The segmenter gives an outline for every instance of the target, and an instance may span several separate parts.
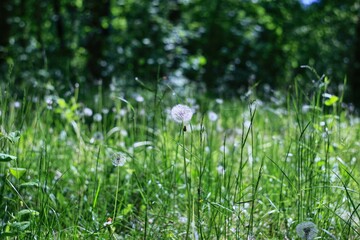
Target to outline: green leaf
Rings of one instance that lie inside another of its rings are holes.
[[[25,174],[26,170],[25,168],[10,168],[10,172],[15,178],[19,179]]]
[[[30,225],[30,221],[24,221],[22,222],[14,222],[10,224],[9,224],[11,228],[13,228],[19,231],[23,231],[29,227]]]
[[[58,97],[57,102],[60,108],[64,109],[67,108],[67,105],[64,99],[60,98],[59,99]]]
[[[7,137],[10,142],[13,143],[17,143],[19,141],[20,137],[20,132],[18,131],[13,131],[15,132],[10,132]]]
[[[333,95],[332,95],[323,103],[327,106],[331,106],[335,104],[339,99],[337,96]]]
[[[38,216],[39,214],[39,212],[31,209],[22,209],[24,210],[20,210],[17,214],[17,217],[21,217],[20,216],[31,214],[29,215]]]
[[[206,65],[207,61],[207,59],[203,56],[199,56],[199,65],[202,66]]]
[[[39,187],[39,183],[37,182],[26,182],[19,185],[22,187]]]
[[[1,240],[2,239],[6,237],[11,237],[19,235],[15,232],[5,232],[1,234],[0,235]]]
[[[16,157],[8,154],[2,153],[0,153],[0,162],[8,162],[12,160],[16,160]]]
[[[317,166],[320,167],[321,167],[325,165],[325,161],[323,160],[321,160],[317,162]]]

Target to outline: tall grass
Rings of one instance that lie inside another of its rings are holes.
[[[207,99],[190,90],[185,92],[169,83],[159,82],[155,88],[142,85],[147,88],[136,93],[114,88],[109,93],[100,86],[90,99],[80,100],[82,86],[76,86],[71,94],[62,97],[53,89],[42,96],[34,96],[25,90],[19,97],[10,90],[13,85],[2,86],[1,97],[1,151],[0,174],[1,238],[42,239],[298,239],[295,229],[297,224],[306,221],[313,221],[319,228],[318,239],[359,239],[360,233],[359,204],[360,200],[359,171],[360,121],[341,107],[342,99],[328,94],[329,81],[324,77],[320,77],[308,89],[296,81],[287,95],[275,94],[272,102],[263,102],[252,95],[248,101],[234,100]],[[183,126],[173,121],[169,114],[171,107],[179,103],[191,106],[196,112],[184,131]],[[127,157],[124,166],[114,166],[111,161],[118,152]]]

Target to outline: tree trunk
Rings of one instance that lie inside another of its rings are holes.
[[[55,17],[55,21],[56,31],[58,38],[59,42],[59,46],[61,50],[65,50],[65,46],[64,31],[64,27],[63,18],[61,12],[61,1],[59,0],[53,0],[53,5]]]
[[[110,0],[89,0],[84,2],[85,13],[87,17],[87,21],[85,24],[90,30],[86,37],[85,47],[88,53],[87,68],[89,75],[89,80],[95,81],[102,80],[107,84],[109,80],[103,73],[105,67],[100,64],[101,61],[104,60],[104,52],[106,45],[107,38],[109,35],[109,28],[104,26],[102,23],[104,21],[108,21],[110,16]]]
[[[5,63],[6,49],[9,43],[10,31],[11,26],[8,22],[8,17],[9,19],[11,8],[14,7],[10,5],[10,0],[2,0],[2,2],[0,5],[0,32],[1,30],[0,39],[0,66],[1,66]]]
[[[355,106],[359,108],[360,106],[360,96],[358,92],[360,89],[360,13],[358,16],[358,20],[356,28],[356,33],[354,46],[354,50],[353,61],[350,67],[349,81],[351,101],[353,102]]]

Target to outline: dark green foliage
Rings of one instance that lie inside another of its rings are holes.
[[[331,77],[333,82],[341,84],[347,73],[350,84],[349,93],[359,83],[356,78],[359,64],[358,50],[359,28],[359,5],[354,1],[335,1],[320,0],[308,6],[304,6],[298,1],[287,0],[275,3],[270,1],[206,0],[173,0],[169,1],[159,0],[148,1],[140,0],[41,1],[25,0],[10,1],[4,0],[0,7],[0,61],[1,77],[5,79],[8,69],[13,66],[12,74],[17,83],[23,83],[33,86],[44,86],[48,83],[66,89],[78,82],[95,84],[101,79],[107,87],[113,80],[124,80],[129,85],[137,84],[132,80],[137,77],[146,82],[155,80],[163,76],[183,75],[193,81],[203,83],[211,93],[237,93],[254,85],[286,88],[300,74],[305,72],[301,70],[300,65],[309,65]],[[357,102],[356,93],[351,100]]]

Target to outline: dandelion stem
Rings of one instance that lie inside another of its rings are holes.
[[[119,185],[120,179],[120,168],[116,168],[118,169],[117,180],[116,190],[115,199],[114,210],[113,217],[114,221],[116,218],[117,210],[118,194]]]
[[[191,191],[188,179],[187,170],[186,156],[185,143],[185,133],[186,132],[182,131],[183,149],[183,155],[184,171],[185,177],[186,193],[186,197],[188,202],[187,211],[187,222],[186,231],[186,235],[185,239],[188,239],[189,237],[190,224],[191,214]]]

